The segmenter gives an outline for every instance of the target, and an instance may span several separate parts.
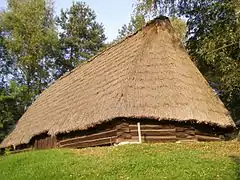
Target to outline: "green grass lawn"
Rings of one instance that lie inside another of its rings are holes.
[[[211,179],[215,180],[222,179],[230,179],[228,180],[240,179],[240,143],[233,142],[221,143],[194,143],[178,144],[174,143],[160,144],[127,145],[115,147],[105,147],[89,148],[76,150],[62,149],[35,151],[11,155],[0,157],[0,180],[9,180],[14,179],[18,180],[37,179],[87,179],[163,179],[179,179],[183,180],[188,179]]]

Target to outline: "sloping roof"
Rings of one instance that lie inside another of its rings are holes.
[[[144,28],[94,57],[87,63],[76,68],[72,71],[58,80],[41,94],[37,99],[21,118],[13,131],[1,144],[3,147],[28,143],[33,136],[43,133],[47,133],[51,135],[68,132],[75,130],[82,130],[112,119],[118,117],[134,117],[138,118],[145,117],[152,118],[158,120],[165,120],[184,121],[193,120],[198,123],[202,123],[224,127],[235,127],[234,123],[224,105],[214,93],[204,78],[181,46],[181,44],[169,21],[166,17],[161,17],[147,24]]]

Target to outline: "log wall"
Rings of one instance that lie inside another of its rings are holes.
[[[112,130],[105,131],[88,135],[72,138],[64,140],[59,141],[58,143],[58,147],[65,148],[79,148],[95,146],[112,145],[116,143],[116,136],[117,132],[116,129],[112,129]]]
[[[41,136],[43,135],[36,137],[34,141],[33,148],[36,149],[48,149],[55,148],[57,144],[57,140],[56,137],[44,136],[45,135]]]
[[[167,142],[188,141],[219,141],[221,140],[218,136],[213,134],[215,133],[203,132],[191,126],[187,126],[163,124],[145,124],[147,123],[140,125],[142,142],[148,143],[161,142]],[[120,125],[118,125],[117,138],[116,142],[118,143],[123,142],[138,142],[139,140],[137,123],[133,124],[132,122],[128,123],[124,123]]]
[[[138,129],[137,122],[132,122],[125,121],[123,122],[116,122],[116,124],[104,131],[105,130],[101,128],[102,131],[97,133],[94,130],[94,133],[71,138],[62,139],[57,143],[58,147],[65,148],[80,148],[97,146],[110,145],[117,144],[123,142],[138,142],[139,140],[138,133]],[[145,121],[145,124],[140,125],[141,132],[142,142],[147,143],[167,142],[188,141],[218,141],[221,139],[216,135],[214,135],[208,132],[203,132],[191,126],[187,126],[164,124],[156,123],[151,124],[151,122],[147,123],[147,125]]]
[[[80,148],[97,146],[112,145],[117,144],[123,142],[139,142],[138,132],[138,128],[137,123],[140,120],[124,120],[122,119],[117,121],[113,121],[93,127],[87,130],[71,132],[67,134],[62,134],[55,137],[50,137],[46,135],[42,135],[35,137],[33,145],[34,149],[42,149],[58,147],[63,148]],[[210,127],[204,126],[199,127],[195,127],[190,124],[176,123],[166,123],[155,121],[148,120],[144,120],[142,124],[140,124],[142,142],[147,143],[166,142],[189,141],[220,141],[219,134],[216,134],[216,131]]]

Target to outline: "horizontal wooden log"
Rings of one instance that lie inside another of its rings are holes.
[[[103,138],[91,140],[89,140],[78,142],[68,144],[60,145],[60,147],[69,148],[78,148],[87,147],[96,146],[103,145],[112,144],[116,142],[116,136],[112,136],[112,137]]]
[[[121,132],[117,132],[117,136],[118,138],[131,139],[132,135],[129,133]]]
[[[119,133],[125,133],[130,132],[130,128],[128,127],[121,127],[123,128],[118,128],[117,131]]]
[[[58,144],[61,146],[61,145],[73,143],[87,140],[92,140],[102,138],[116,136],[117,131],[116,130],[116,129],[112,130],[102,132],[89,135],[82,136],[68,139],[60,141],[59,142]]]
[[[196,135],[197,140],[200,141],[221,141],[221,139],[217,137],[208,136],[200,135]]]
[[[176,134],[176,133],[175,129],[141,129],[141,135],[144,136],[175,136]],[[130,134],[133,136],[138,136],[138,131],[136,130],[131,130]]]
[[[137,140],[135,139],[124,139],[118,138],[116,141],[116,143],[126,142],[133,143],[139,143],[138,138]]]
[[[183,132],[187,130],[189,130],[189,128],[187,127],[176,127],[176,131],[179,132]]]
[[[214,135],[213,131],[212,133],[208,132],[205,132],[197,130],[195,132],[196,135],[200,135],[209,136],[217,137],[217,135]]]
[[[184,138],[188,137],[188,134],[184,132],[176,132],[177,139],[178,138]]]
[[[166,139],[176,139],[176,136],[146,136],[145,139],[155,139],[159,140]]]
[[[139,141],[138,137],[137,139],[135,138],[134,140],[131,136],[131,138],[125,138],[119,137],[116,139],[116,143],[125,142],[137,142]]]
[[[117,134],[118,137],[122,137],[126,136],[126,133],[130,132],[129,124],[127,123],[122,123],[116,126]]]
[[[116,138],[103,138],[92,142],[88,142],[82,143],[77,146],[77,148],[90,147],[99,146],[108,145],[112,145],[116,142]]]
[[[193,130],[187,129],[189,130],[185,130],[184,132],[189,135],[195,135],[195,130]]]
[[[143,142],[148,143],[170,143],[177,142],[178,139],[164,139],[160,140],[154,139],[149,139]]]
[[[153,141],[157,141],[155,142],[160,141],[158,142],[164,141],[177,140],[176,136],[144,136],[146,137],[142,137],[142,141],[144,142]],[[132,140],[138,140],[138,136],[132,136]]]
[[[146,129],[141,129],[141,132],[176,132],[176,129],[148,129],[150,130]]]
[[[120,129],[124,128],[129,127],[129,124],[127,123],[123,123],[116,125],[116,129]]]
[[[189,135],[185,138],[188,139],[196,139],[196,136],[194,135],[195,136],[191,135]]]
[[[168,125],[151,125],[141,124],[140,127],[142,129],[170,129],[175,127]],[[133,129],[137,129],[138,128],[137,124],[130,124],[129,126],[131,130]]]
[[[187,135],[187,136],[182,137],[184,136],[177,136],[177,140],[187,140],[185,141],[190,140],[197,140],[197,138],[196,137],[191,135]]]
[[[197,139],[178,139],[176,143],[196,143],[197,141]]]

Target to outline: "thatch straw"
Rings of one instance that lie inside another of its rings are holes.
[[[13,132],[1,143],[2,147],[27,143],[36,135],[46,132],[50,135],[85,129],[117,117],[134,117],[138,118],[145,117],[161,120],[187,121],[192,120],[201,123],[223,127],[234,127],[235,125],[224,105],[214,93],[204,78],[181,46],[180,42],[176,36],[168,19],[164,18],[160,18],[153,21],[147,25],[141,30],[117,44],[104,51],[95,57],[90,62],[78,67],[68,74],[58,80],[41,94],[39,97],[21,118]]]

